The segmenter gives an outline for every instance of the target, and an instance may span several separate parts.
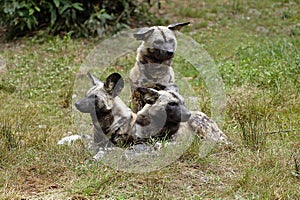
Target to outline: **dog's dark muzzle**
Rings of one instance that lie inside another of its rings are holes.
[[[184,122],[188,121],[191,116],[191,114],[185,106],[181,105],[180,106],[176,106],[172,107],[173,106],[167,106],[166,111],[166,112],[168,115],[168,121],[177,122]]]
[[[156,59],[159,60],[167,60],[173,58],[174,54],[174,51],[159,49],[153,49],[152,52]]]
[[[172,58],[174,56],[174,52],[172,51],[165,51],[165,53],[168,57]]]
[[[188,121],[191,116],[191,113],[189,112],[187,113],[185,113],[181,115],[181,122],[185,122]]]
[[[95,112],[95,99],[93,98],[85,98],[80,100],[75,103],[75,107],[81,112],[86,113],[91,113]]]

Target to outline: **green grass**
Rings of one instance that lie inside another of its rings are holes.
[[[198,156],[202,141],[197,137],[188,150],[175,162],[159,171],[142,174],[134,174],[117,171],[103,164],[91,161],[92,156],[79,141],[70,147],[56,145],[57,141],[64,136],[78,133],[73,121],[73,115],[71,111],[73,81],[82,62],[99,41],[92,39],[72,40],[68,37],[41,37],[25,38],[9,43],[2,43],[0,49],[0,58],[3,58],[6,68],[0,67],[0,100],[1,104],[0,117],[0,199],[20,199],[24,198],[59,199],[181,199],[299,199],[300,131],[300,56],[299,1],[238,1],[191,1],[185,2],[176,0],[162,5],[162,14],[168,13],[169,21],[191,21],[192,25],[183,30],[185,34],[189,34],[204,47],[214,60],[226,86],[227,104],[225,112],[226,120],[222,130],[234,144],[230,145],[217,145],[204,159]],[[211,110],[209,94],[203,81],[196,81],[197,74],[194,68],[177,56],[174,61],[174,67],[192,86],[199,98],[199,107],[209,115]],[[97,72],[104,75],[117,69],[124,77],[134,62],[134,54],[116,61],[105,73]]]

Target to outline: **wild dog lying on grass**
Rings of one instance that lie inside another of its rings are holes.
[[[141,40],[142,43],[137,50],[136,64],[132,69],[129,76],[130,80],[132,96],[131,101],[133,113],[141,110],[144,105],[140,105],[140,98],[137,93],[133,93],[137,87],[151,87],[151,84],[158,83],[162,85],[169,86],[174,84],[174,72],[171,66],[171,61],[174,55],[177,45],[176,38],[174,32],[175,30],[179,30],[183,27],[189,24],[189,21],[184,23],[178,23],[172,24],[168,26],[156,26],[144,28],[140,29],[134,36],[137,40]]]
[[[203,138],[211,141],[228,143],[227,137],[219,128],[217,124],[202,112],[189,112],[185,106],[183,97],[179,95],[176,91],[170,90],[160,85],[157,86],[163,90],[157,90],[150,88],[137,88],[137,92],[139,92],[143,101],[147,104],[137,114],[136,125],[136,134],[139,139],[147,139],[151,137],[168,139],[173,136],[181,132],[188,132],[180,129],[186,129]]]
[[[131,121],[133,120],[133,116],[131,111],[123,102],[117,95],[120,93],[124,86],[124,82],[122,78],[118,73],[114,73],[107,77],[104,83],[95,77],[91,73],[87,73],[92,81],[93,87],[86,93],[86,97],[80,100],[75,103],[76,108],[81,112],[86,113],[90,113],[95,130],[94,137],[94,143],[107,143],[107,137],[109,141],[116,145],[121,145],[131,143],[133,142],[133,139],[131,130]]]

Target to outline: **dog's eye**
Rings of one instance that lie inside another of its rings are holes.
[[[175,43],[175,40],[172,38],[167,42],[171,43]]]
[[[174,102],[169,102],[168,105],[171,106],[178,106],[178,103]]]

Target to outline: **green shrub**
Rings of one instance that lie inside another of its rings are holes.
[[[35,29],[38,24],[38,23],[36,16],[35,12],[40,12],[40,8],[36,5],[34,1],[30,0],[31,1],[22,1],[20,2],[15,0],[11,1],[7,0],[3,0],[0,4],[0,9],[2,25],[6,25],[11,33],[12,34],[16,34],[18,30],[19,31],[31,30]]]
[[[74,36],[90,36],[101,35],[105,32],[109,31],[110,32],[117,31],[121,28],[133,25],[138,21],[144,23],[152,19],[149,8],[154,5],[150,0],[140,2],[132,0],[117,0],[113,1],[105,0],[93,0],[89,1],[83,0],[24,0],[2,0],[0,3],[0,22],[2,26],[5,26],[8,32],[7,39],[23,35],[29,33],[34,33],[34,31],[46,28],[48,33],[56,34],[64,32],[72,32]],[[154,2],[159,5],[159,1]]]

